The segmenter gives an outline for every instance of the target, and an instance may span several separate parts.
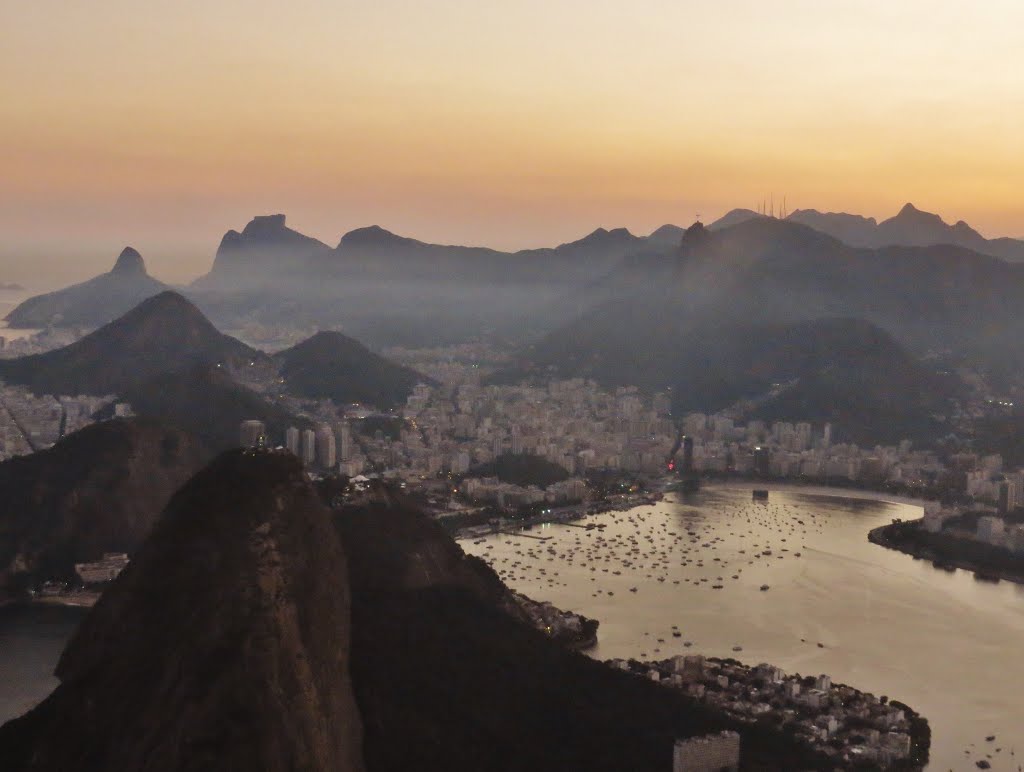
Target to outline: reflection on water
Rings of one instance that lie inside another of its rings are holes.
[[[23,713],[47,695],[58,683],[52,674],[62,650],[85,613],[84,609],[67,607],[34,605],[0,607],[0,723]]]
[[[1021,670],[1020,642],[1024,641],[1024,586],[976,582],[968,572],[940,572],[927,563],[868,543],[867,531],[894,518],[918,518],[922,510],[914,505],[773,490],[768,503],[753,503],[749,489],[716,488],[685,499],[668,499],[658,505],[592,517],[584,522],[605,525],[601,530],[562,525],[533,529],[525,536],[500,535],[461,544],[469,552],[485,557],[514,589],[601,620],[600,643],[592,656],[664,658],[685,651],[727,656],[739,645],[743,652],[732,655],[751,663],[767,661],[801,674],[829,673],[836,681],[904,701],[929,718],[933,732],[931,769],[976,769],[974,762],[990,754],[993,769],[1017,770],[1024,757],[1024,692],[1016,682]],[[673,624],[683,635],[672,637]]]
[[[1017,770],[1024,757],[1024,691],[1018,684],[1024,631],[1024,587],[1003,582],[997,585],[976,581],[966,572],[947,573],[866,541],[867,531],[896,517],[917,518],[921,510],[911,505],[773,491],[769,503],[752,503],[749,489],[714,489],[690,498],[591,518],[587,522],[606,525],[600,531],[565,525],[535,528],[523,536],[496,536],[462,547],[489,560],[513,588],[602,620],[596,657],[666,657],[686,651],[728,656],[735,645],[743,648],[735,656],[751,663],[767,661],[801,674],[829,673],[836,681],[907,702],[930,720],[933,729],[932,770],[976,770],[974,762],[988,753],[994,770]],[[0,608],[0,722],[22,713],[57,685],[51,674],[59,654],[84,612],[75,608]],[[671,636],[675,624],[683,636]]]

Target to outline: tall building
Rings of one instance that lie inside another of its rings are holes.
[[[682,469],[681,470],[684,475],[693,473],[694,453],[694,442],[693,437],[686,435],[683,439],[682,447],[683,451]]]
[[[771,470],[771,456],[769,448],[759,446],[754,449],[753,457],[754,473],[760,476],[765,477],[770,476]]]
[[[301,455],[301,459],[305,465],[312,466],[316,459],[316,435],[314,431],[307,429],[302,432]]]
[[[332,428],[327,425],[322,425],[317,429],[315,442],[317,462],[323,467],[328,469],[333,468],[336,462],[336,451],[335,436]]]
[[[513,427],[511,435],[511,451],[513,455],[521,455],[523,452],[523,443],[521,435],[519,433],[518,427]]]
[[[1016,508],[1017,504],[1017,494],[1015,481],[1009,480],[1004,480],[998,484],[998,497],[997,495],[998,510],[1001,514],[1005,514]]]
[[[353,443],[350,425],[346,422],[342,422],[336,426],[337,453],[340,461],[350,461],[353,455]]]
[[[831,445],[832,439],[832,426],[829,422],[824,425],[823,438],[823,446],[828,449]]]
[[[255,447],[265,444],[266,434],[265,424],[261,421],[257,420],[246,420],[241,423],[240,428],[240,445],[243,447]]]
[[[285,443],[287,450],[298,457],[300,454],[300,447],[301,437],[300,432],[297,427],[292,426],[286,430],[285,439]]]

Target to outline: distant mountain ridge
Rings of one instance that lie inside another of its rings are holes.
[[[850,246],[865,248],[881,248],[889,246],[921,246],[956,245],[983,254],[1013,262],[1024,262],[1024,240],[1005,238],[987,239],[962,220],[950,226],[938,215],[917,209],[913,204],[907,203],[894,217],[878,222],[875,218],[845,213],[821,212],[813,209],[797,210],[786,216],[786,220],[805,225],[835,238]],[[715,231],[749,220],[765,216],[751,210],[737,209],[731,211],[710,226]]]
[[[111,271],[84,282],[53,292],[31,297],[14,308],[5,318],[11,328],[41,328],[53,324],[65,326],[95,327],[106,323],[129,310],[143,300],[168,289],[166,285],[148,275],[143,257],[133,247],[125,247],[118,257]]]
[[[228,231],[223,238],[210,273],[193,283],[196,290],[225,289],[257,285],[268,280],[286,282],[301,278],[332,279],[387,276],[398,270],[421,278],[476,281],[538,280],[537,271],[568,271],[578,277],[605,269],[631,250],[645,247],[647,240],[632,234],[625,228],[597,229],[581,239],[550,248],[504,252],[484,247],[433,244],[395,234],[377,225],[355,229],[343,235],[334,249],[287,227],[285,214],[255,217],[241,232]]]

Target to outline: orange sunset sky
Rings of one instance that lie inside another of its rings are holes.
[[[688,2],[684,0],[419,0],[248,2],[237,0],[5,2],[0,18],[0,278],[43,287],[105,271],[125,243],[139,248],[157,277],[181,282],[207,271],[223,231],[242,227],[253,214],[286,212],[291,226],[334,245],[348,229],[374,223],[423,240],[514,248],[555,245],[598,228],[624,226],[641,235],[666,222],[687,225],[699,211],[707,222],[735,206],[754,207],[764,194],[786,195],[789,206],[889,217],[908,200],[951,221],[965,219],[988,236],[1024,236],[1024,4],[1016,0],[949,2],[914,0],[804,0]]]

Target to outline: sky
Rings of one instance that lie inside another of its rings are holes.
[[[857,0],[714,0],[376,0],[356,3],[345,0],[174,0],[33,1],[0,3],[0,279],[46,286],[107,271],[124,244],[139,248],[155,276],[184,282],[208,270],[221,235],[258,214],[285,212],[290,226],[333,245],[346,230],[372,224],[424,240],[511,249],[553,245],[578,238],[600,226],[645,234],[667,221],[686,226],[700,213],[705,221],[773,194],[790,206],[889,217],[908,201],[953,222],[963,218],[988,236],[1024,236],[1024,66],[1019,65],[1024,6],[1019,0]]]

